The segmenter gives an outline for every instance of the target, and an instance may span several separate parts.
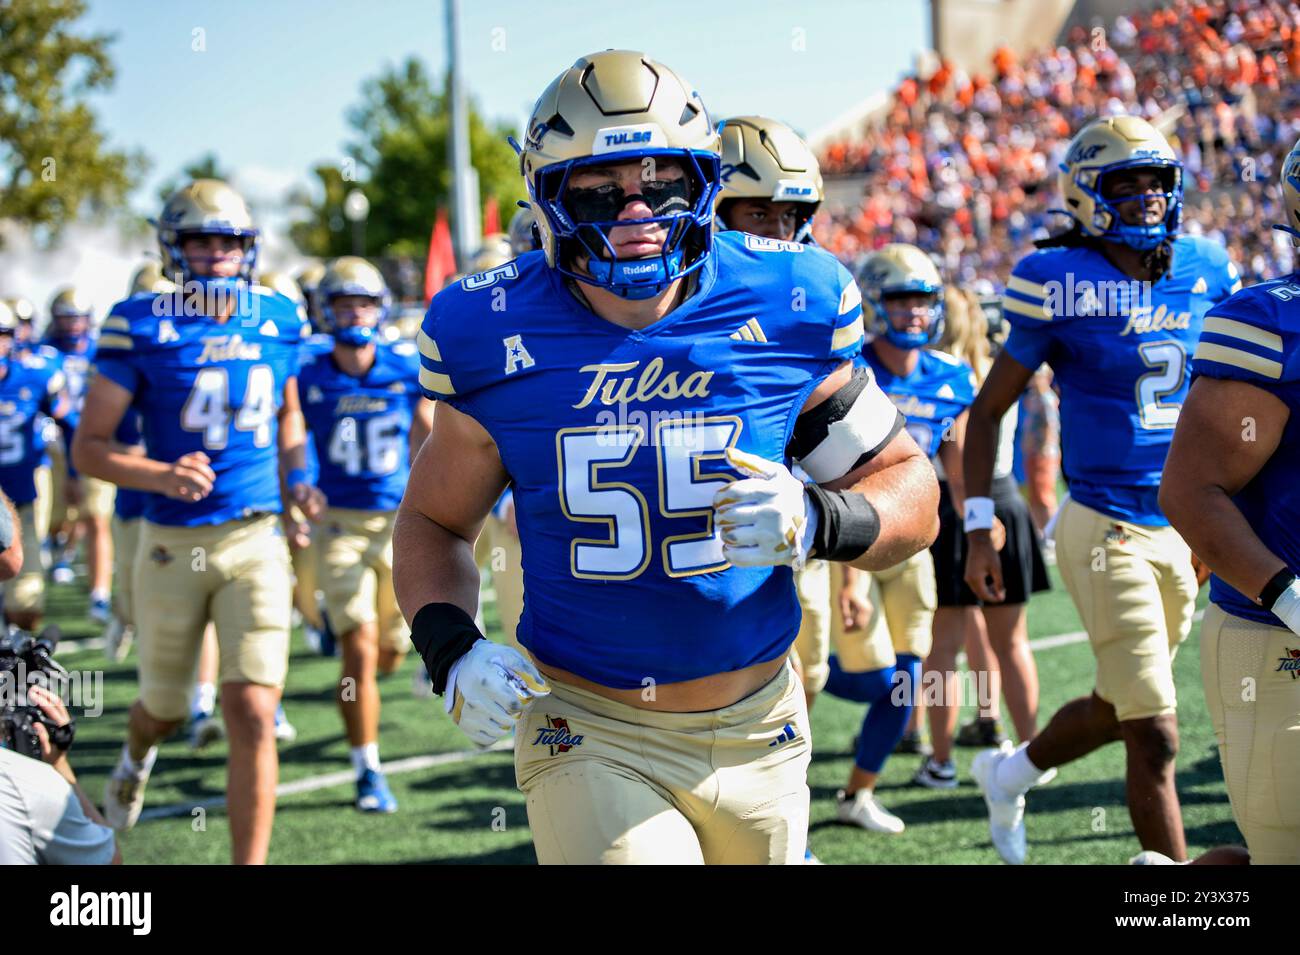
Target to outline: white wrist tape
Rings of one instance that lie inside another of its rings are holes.
[[[1300,636],[1300,578],[1296,578],[1282,593],[1275,602],[1271,610],[1292,632]]]
[[[994,524],[994,517],[995,507],[993,499],[986,497],[968,497],[965,502],[964,531],[968,533],[975,530],[991,529]]]

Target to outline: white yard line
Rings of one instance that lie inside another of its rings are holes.
[[[505,739],[484,750],[471,750],[416,756],[384,763],[383,768],[386,775],[393,776],[462,762],[513,748],[513,740]],[[353,783],[356,777],[352,770],[347,769],[279,784],[276,798],[306,793]],[[195,808],[211,809],[224,808],[226,800],[221,796],[190,803],[181,803],[150,808],[141,812],[141,821],[191,815]],[[1041,637],[1030,641],[1032,650],[1048,650],[1087,641],[1086,631],[1075,631]],[[58,646],[66,652],[103,647],[103,638],[90,638],[82,641],[64,641]],[[1198,611],[1192,619],[1199,622],[1204,611]]]

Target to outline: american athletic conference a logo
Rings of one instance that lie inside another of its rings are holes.
[[[1289,672],[1293,679],[1300,679],[1300,649],[1289,648],[1285,648],[1287,655],[1279,658],[1279,665],[1275,672]]]
[[[566,718],[546,716],[548,726],[537,728],[537,736],[532,745],[537,746],[547,746],[551,755],[567,752],[571,749],[582,744],[584,736],[580,734],[572,734]]]

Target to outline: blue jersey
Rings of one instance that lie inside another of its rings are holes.
[[[540,661],[616,689],[683,681],[776,659],[786,653],[799,627],[800,613],[790,568],[737,568],[727,564],[711,517],[714,493],[737,476],[724,461],[729,446],[775,461],[788,461],[786,449],[799,411],[818,381],[861,350],[861,300],[851,276],[826,252],[729,231],[715,237],[714,251],[699,272],[695,293],[666,317],[640,330],[623,329],[585,309],[540,253],[527,253],[498,269],[463,280],[435,297],[419,335],[424,393],[475,418],[492,436],[511,477],[523,557],[525,602],[517,637]]]
[[[168,317],[155,315],[155,295],[140,294],[117,304],[104,324],[96,357],[96,371],[133,393],[133,406],[141,416],[145,444],[152,459],[171,462],[190,452],[203,451],[210,457],[216,478],[212,492],[200,502],[185,502],[154,494],[146,501],[145,516],[152,522],[168,525],[209,525],[281,510],[277,441],[278,419],[287,380],[296,375],[302,327],[295,304],[287,297],[256,286],[249,294],[232,297],[237,307],[225,323],[203,316]]]
[[[1015,266],[1002,303],[1012,330],[1005,349],[1021,365],[1033,370],[1045,361],[1052,367],[1061,395],[1062,467],[1074,500],[1116,518],[1155,527],[1169,524],[1157,505],[1160,476],[1188,385],[1187,367],[1206,311],[1241,287],[1237,272],[1223,248],[1204,238],[1181,236],[1174,240],[1171,269],[1154,285],[1134,281],[1111,264],[1102,252],[1089,247],[1045,249],[1029,254]]]
[[[95,338],[86,337],[73,342],[66,342],[56,339],[51,339],[43,343],[41,347],[50,349],[60,356],[62,369],[66,378],[67,392],[75,410],[80,410],[86,390],[91,360],[96,348]]]
[[[300,363],[305,364],[314,357],[322,354],[326,354],[333,350],[334,342],[332,335],[313,333],[304,338],[300,352]],[[319,479],[320,470],[314,441],[309,440],[304,444],[305,456],[305,464],[304,468],[307,473],[309,483],[316,484]]]
[[[305,357],[299,376],[299,390],[304,414],[319,464],[319,476],[316,482],[332,507],[385,511],[396,509],[402,497],[410,470],[409,440],[415,406],[422,398],[418,383],[419,359],[413,342],[394,345],[377,344],[374,365],[359,379],[340,370],[331,352]]]
[[[935,457],[956,420],[973,403],[976,386],[973,371],[967,363],[940,351],[925,349],[920,350],[918,363],[911,375],[904,377],[896,376],[886,367],[870,344],[863,349],[863,358],[874,374],[878,384],[906,419],[906,429],[920,447],[931,459]]]
[[[28,355],[11,357],[6,364],[7,371],[0,381],[0,488],[17,505],[30,503],[37,497],[33,472],[43,461],[45,444],[41,436],[45,415],[52,415],[66,383],[57,363]]]
[[[1285,404],[1290,413],[1279,444],[1262,470],[1231,499],[1259,538],[1291,571],[1300,575],[1300,272],[1287,277],[1246,288],[1214,308],[1206,317],[1192,365],[1192,375],[1243,381],[1270,393]],[[1227,613],[1274,626],[1284,626],[1277,617],[1215,575],[1211,577],[1210,599]]]

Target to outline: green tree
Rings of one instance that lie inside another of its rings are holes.
[[[221,167],[215,153],[210,151],[183,166],[179,175],[171,178],[159,189],[160,204],[164,203],[173,193],[192,180],[202,178],[219,179],[227,182],[231,175]]]
[[[108,34],[80,35],[73,26],[86,10],[84,0],[0,0],[0,171],[0,216],[33,226],[50,238],[88,209],[99,214],[118,208],[148,165],[141,154],[111,150],[85,98],[89,93],[110,87],[115,73],[107,51],[113,38]]]
[[[360,101],[346,116],[357,137],[348,147],[349,158],[338,166],[320,166],[314,171],[324,188],[324,201],[297,197],[307,214],[295,224],[291,234],[302,251],[323,257],[351,252],[351,229],[342,214],[342,199],[352,188],[360,188],[371,202],[366,232],[367,251],[371,254],[423,256],[438,208],[448,208],[452,175],[448,162],[449,120],[444,92],[436,90],[426,66],[413,57],[363,84]],[[495,196],[506,222],[525,192],[516,157],[505,138],[514,131],[506,125],[486,123],[471,103],[469,121],[471,160],[478,173],[482,203]]]

